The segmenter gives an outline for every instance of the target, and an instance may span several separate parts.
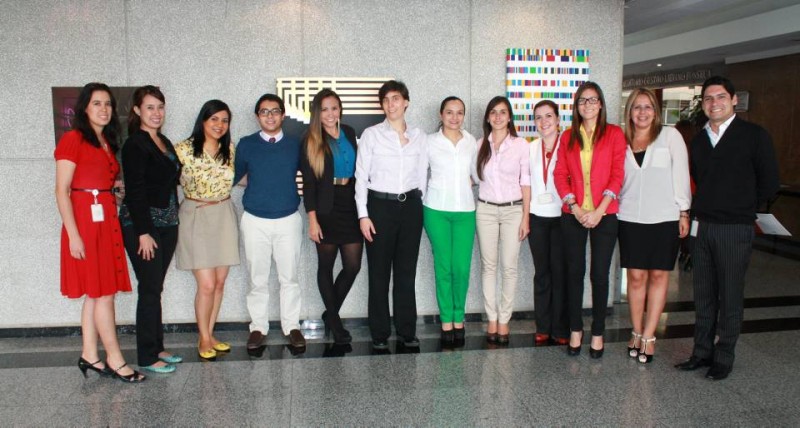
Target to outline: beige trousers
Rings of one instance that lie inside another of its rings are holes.
[[[489,321],[498,321],[504,324],[509,322],[512,314],[518,278],[518,261],[521,242],[518,238],[518,233],[523,213],[522,205],[500,207],[484,203],[478,201],[476,212],[477,233],[481,257],[482,286],[486,313]],[[497,282],[497,275],[498,259],[502,273],[500,285]],[[498,303],[496,295],[499,287],[500,298]]]

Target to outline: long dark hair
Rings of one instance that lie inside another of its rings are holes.
[[[592,138],[593,144],[601,139],[605,131],[607,123],[606,106],[602,90],[598,84],[591,81],[586,81],[578,89],[574,97],[573,108],[573,112],[570,137],[568,144],[568,148],[572,149],[576,143],[582,150],[585,145],[580,132],[580,128],[585,120],[579,115],[578,102],[584,92],[589,89],[593,89],[597,92],[601,108],[598,114],[597,123]]]
[[[73,121],[73,129],[78,130],[86,141],[94,147],[101,148],[101,144],[89,120],[86,110],[95,91],[103,91],[109,94],[112,110],[111,119],[109,123],[103,127],[102,133],[113,154],[119,149],[120,125],[117,110],[117,104],[114,96],[107,84],[93,82],[85,85],[81,90],[79,94],[74,108],[75,114]]]
[[[338,103],[341,116],[342,110],[342,103],[340,98],[337,93],[330,89],[324,88],[317,93],[314,97],[311,104],[311,115],[310,122],[305,142],[306,148],[306,155],[314,174],[318,179],[322,178],[324,171],[324,162],[325,156],[331,154],[331,150],[327,141],[330,138],[323,128],[320,117],[322,106],[322,102],[329,97],[335,98]]]
[[[203,126],[205,121],[215,114],[221,111],[226,111],[229,116],[229,126],[227,132],[219,139],[220,149],[215,158],[222,161],[222,164],[230,164],[231,154],[230,120],[232,122],[232,114],[227,104],[220,100],[214,99],[204,103],[197,117],[190,139],[193,145],[193,155],[197,158],[202,157],[205,136]]]
[[[134,107],[139,107],[140,109],[145,96],[150,95],[162,102],[165,103],[165,97],[158,87],[151,85],[146,85],[136,89],[133,94],[132,101],[128,117],[128,133],[129,135],[140,129],[141,125],[141,118],[135,111]]]
[[[493,153],[488,139],[491,134],[492,128],[489,122],[489,117],[492,110],[499,104],[504,103],[508,110],[510,119],[507,125],[509,134],[514,137],[518,136],[514,122],[513,110],[509,100],[505,97],[501,96],[496,96],[489,101],[485,112],[482,126],[483,130],[483,143],[478,150],[477,159],[477,173],[480,180],[483,180],[483,169]]]

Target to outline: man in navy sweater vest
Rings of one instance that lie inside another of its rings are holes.
[[[298,211],[299,201],[295,179],[299,168],[300,150],[300,140],[283,134],[281,127],[285,112],[285,105],[281,98],[273,94],[264,94],[256,104],[254,112],[262,130],[243,138],[236,147],[234,184],[246,177],[247,184],[242,200],[244,211],[241,221],[241,233],[250,281],[250,290],[247,296],[247,306],[251,319],[247,349],[259,349],[264,343],[269,327],[269,280],[271,264],[274,258],[280,285],[280,313],[282,333],[288,337],[291,345],[296,348],[305,348],[305,340],[300,330],[301,291],[297,278],[302,236],[302,220]]]
[[[694,297],[696,316],[693,353],[687,361],[675,366],[682,370],[695,370],[701,367],[711,366],[705,377],[714,380],[722,380],[730,374],[734,360],[734,350],[742,325],[745,274],[751,254],[757,208],[775,195],[779,188],[778,168],[770,135],[761,127],[736,117],[734,110],[737,100],[733,85],[727,78],[715,76],[706,80],[702,88],[702,108],[709,121],[690,143],[690,170],[696,184],[696,191],[691,210],[693,220],[690,232],[694,243],[692,251]],[[715,343],[715,335],[720,339]]]

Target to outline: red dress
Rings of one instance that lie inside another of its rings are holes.
[[[66,230],[62,225],[61,238],[61,293],[70,298],[78,298],[84,295],[93,298],[114,294],[119,291],[131,291],[131,287],[115,199],[111,192],[100,192],[97,197],[97,202],[103,206],[104,222],[92,222],[91,206],[94,202],[94,196],[89,192],[72,190],[70,197],[77,227],[85,247],[85,260],[77,260],[70,255],[69,240]],[[83,139],[79,131],[73,130],[63,135],[54,152],[56,160],[68,160],[74,162],[76,166],[71,186],[72,189],[111,189],[120,169],[116,158],[102,149],[94,147]]]

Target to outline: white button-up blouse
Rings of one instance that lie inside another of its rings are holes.
[[[475,211],[475,204],[472,189],[472,182],[478,183],[476,167],[477,153],[477,143],[474,137],[465,130],[461,131],[462,137],[455,145],[440,131],[427,136],[427,151],[430,170],[430,177],[428,181],[427,190],[423,203],[428,208],[440,211],[461,212]]]

